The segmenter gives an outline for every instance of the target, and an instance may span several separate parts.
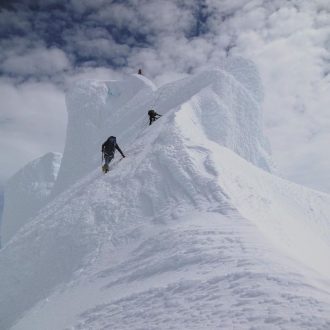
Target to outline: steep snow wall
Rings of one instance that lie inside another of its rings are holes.
[[[221,68],[201,72],[193,76],[165,85],[158,89],[146,78],[140,75],[133,75],[121,81],[85,81],[76,83],[68,92],[66,98],[68,117],[67,137],[63,159],[58,179],[54,188],[54,196],[100,165],[101,159],[100,147],[109,135],[117,136],[119,145],[125,148],[131,144],[148,125],[147,111],[153,106],[159,113],[164,114],[188,101],[193,99],[200,104],[200,108],[209,110],[201,112],[202,121],[212,121],[216,125],[208,132],[211,139],[229,148],[254,164],[267,170],[271,170],[271,164],[267,142],[262,131],[262,116],[260,110],[263,92],[259,77],[255,66],[249,61],[237,58],[224,60]]]
[[[2,244],[5,244],[23,225],[27,223],[30,218],[36,215],[37,211],[46,204],[57,177],[60,166],[62,155],[58,153],[48,153],[43,156],[29,163],[14,175],[6,184],[4,194],[4,210],[1,231]]]
[[[196,76],[188,78],[178,83],[182,86],[176,86],[174,94],[172,91],[172,86],[165,86],[160,92],[160,96],[165,95],[165,100],[160,99],[159,104],[159,109],[174,108],[182,105],[195,107],[197,116],[202,125],[201,127],[209,139],[219,144],[227,147],[255,165],[268,171],[272,168],[267,141],[263,135],[262,126],[262,120],[260,104],[254,96],[237,80],[231,75],[224,71],[217,70],[202,72]],[[261,85],[255,85],[256,93],[260,93]]]
[[[111,135],[117,136],[121,137],[126,130],[142,115],[141,111],[137,111],[136,104],[140,106],[142,102],[146,110],[147,106],[146,100],[150,99],[154,87],[150,81],[140,75],[133,75],[122,81],[109,81],[105,82],[97,81],[81,81],[76,83],[66,94],[66,100],[68,115],[68,123],[66,141],[62,162],[58,178],[54,188],[53,196],[64,190],[79,179],[101,164],[101,144]],[[119,138],[118,144],[123,140]]]

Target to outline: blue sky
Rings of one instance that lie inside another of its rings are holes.
[[[330,192],[330,157],[327,150],[330,139],[330,76],[330,4],[328,0],[271,0],[157,0],[153,1],[139,0],[116,1],[104,0],[26,0],[22,1],[2,1],[0,16],[0,155],[0,184],[27,162],[49,151],[62,151],[65,137],[66,115],[64,96],[67,87],[73,80],[87,78],[116,79],[141,67],[145,75],[155,81],[157,85],[191,74],[205,66],[217,66],[224,56],[241,55],[253,60],[259,69],[265,87],[264,114],[265,131],[271,142],[274,159],[281,175],[297,182],[322,190]]]

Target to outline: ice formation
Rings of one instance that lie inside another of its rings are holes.
[[[76,84],[68,91],[66,99],[68,114],[68,124],[66,144],[61,169],[54,190],[55,195],[68,187],[100,164],[101,160],[100,146],[108,136],[112,135],[116,136],[119,144],[130,145],[148,125],[147,112],[150,107],[155,107],[158,112],[165,114],[171,110],[191,102],[200,107],[200,119],[203,123],[209,121],[213,122],[207,133],[211,139],[233,150],[259,167],[270,170],[271,166],[267,142],[262,131],[262,117],[260,109],[260,103],[262,99],[262,87],[256,69],[249,61],[241,59],[226,60],[225,67],[202,72],[194,76],[170,83],[158,89],[147,79],[141,75],[133,75],[122,81],[81,81]],[[249,85],[244,78],[249,77]]]
[[[330,267],[328,260],[330,249],[330,196],[291,183],[270,174],[271,164],[262,132],[260,107],[261,89],[251,63],[238,59],[232,67],[229,61],[224,68],[201,72],[195,76],[166,85],[158,90],[143,77],[134,76],[125,82],[86,82],[75,85],[67,97],[69,115],[68,138],[54,198],[30,223],[23,227],[0,253],[0,328],[16,330],[183,329],[324,329],[330,328]],[[99,171],[100,143],[110,134],[115,135],[127,157],[121,161],[117,154],[106,176]],[[163,117],[149,127],[146,115],[149,106],[154,104]]]
[[[25,166],[12,177],[6,184],[4,197],[5,201],[4,206],[3,220],[1,230],[2,245],[9,241],[12,236],[37,213],[37,211],[47,203],[59,170],[62,156],[60,153],[48,153],[43,156],[31,162]]]

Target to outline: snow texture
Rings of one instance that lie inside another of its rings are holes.
[[[36,214],[47,202],[57,177],[60,166],[62,154],[52,152],[30,162],[19,171],[6,183],[4,193],[4,207],[3,220],[1,229],[2,241],[3,244],[7,243],[14,234]]]
[[[212,120],[214,124],[209,130],[209,138],[233,150],[246,159],[258,166],[268,170],[272,167],[269,155],[268,145],[262,131],[262,118],[260,107],[263,93],[261,83],[256,69],[251,62],[238,58],[234,58],[223,63],[223,68],[213,69],[176,82],[170,83],[158,89],[148,79],[141,75],[133,75],[122,81],[80,81],[69,90],[66,97],[68,116],[67,138],[60,173],[53,192],[54,196],[67,188],[100,164],[101,160],[100,145],[111,135],[116,136],[119,144],[128,145],[134,141],[141,132],[148,124],[147,112],[152,106],[158,112],[164,114],[175,108],[179,107],[186,102],[193,102],[201,108],[200,115],[203,122]]]
[[[2,219],[3,215],[4,201],[4,191],[3,193],[1,186],[0,188],[0,250],[1,248],[1,233]]]
[[[4,201],[4,194],[1,187],[0,188],[0,227],[1,225],[2,215],[3,211]]]
[[[143,79],[138,93],[130,91],[130,99],[117,100],[113,115],[109,114],[102,125],[105,135],[107,124],[111,129],[108,136],[116,129],[119,144],[128,156],[122,160],[116,155],[107,175],[103,175],[91,152],[83,165],[83,148],[69,159],[68,145],[73,146],[75,132],[69,133],[62,179],[70,173],[70,161],[75,162],[79,170],[75,184],[66,189],[64,181],[59,182],[58,191],[65,190],[40,211],[39,215],[21,229],[0,253],[0,328],[16,330],[128,330],[149,329],[330,329],[330,319],[330,196],[286,181],[264,170],[271,167],[260,125],[260,86],[252,79],[243,83],[238,80],[240,75],[220,70],[200,72],[197,76],[167,85],[157,91]],[[124,81],[119,83],[92,82],[82,84],[82,90],[100,91],[99,107],[91,110],[94,114],[107,103],[108,86],[112,86],[112,98],[126,90]],[[142,111],[146,111],[152,101],[164,116],[148,128],[146,118],[140,119]],[[254,71],[241,64],[243,75]],[[101,135],[96,133],[88,138],[101,140]],[[128,81],[140,84],[135,77]],[[150,93],[150,104],[144,97]],[[77,111],[90,111],[81,106]],[[68,99],[76,93],[70,90]]]

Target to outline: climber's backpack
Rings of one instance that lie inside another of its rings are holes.
[[[156,112],[153,110],[149,110],[148,113],[149,116],[153,118],[154,117],[156,116]]]

